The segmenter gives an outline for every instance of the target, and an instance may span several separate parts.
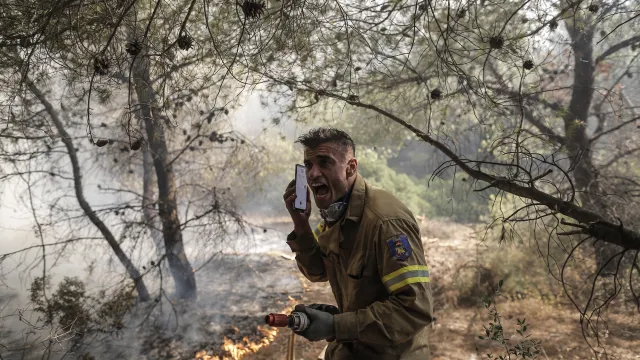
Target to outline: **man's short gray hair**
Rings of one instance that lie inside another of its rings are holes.
[[[355,157],[355,144],[352,138],[344,131],[334,128],[327,128],[319,127],[311,130],[305,134],[301,135],[297,140],[296,143],[300,143],[305,147],[312,149],[314,149],[322,144],[329,143],[335,143],[344,148],[345,151],[351,149]]]

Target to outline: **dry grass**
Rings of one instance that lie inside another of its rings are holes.
[[[509,301],[499,302],[498,309],[501,314],[506,337],[515,338],[516,319],[526,318],[531,327],[531,337],[542,342],[542,352],[539,359],[593,359],[593,354],[582,336],[577,312],[569,307],[546,304],[535,298],[518,301]],[[478,334],[482,333],[482,325],[488,323],[490,319],[485,310],[480,308],[462,308],[447,310],[439,314],[438,320],[431,334],[432,354],[434,359],[461,359],[479,358],[488,353],[495,354],[497,348],[487,341],[478,339]],[[630,349],[640,349],[639,324],[640,316],[636,314],[628,317],[613,316],[609,318],[611,329],[615,328],[603,342],[611,359],[638,359],[638,354]]]

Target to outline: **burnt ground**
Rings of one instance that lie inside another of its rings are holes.
[[[217,356],[221,358],[239,358],[245,352],[257,350],[275,330],[264,325],[264,316],[269,313],[282,311],[294,301],[301,298],[304,290],[293,261],[274,255],[225,255],[197,273],[199,292],[197,302],[178,309],[178,326],[171,326],[171,315],[168,321],[156,321],[157,326],[151,334],[144,336],[144,340],[140,345],[140,352],[146,360],[167,359],[192,359],[198,356],[202,358]],[[160,319],[167,320],[166,316]]]
[[[126,320],[124,329],[113,334],[85,338],[84,344],[81,348],[57,347],[49,359],[118,360],[158,360],[199,359],[212,360],[217,356],[221,359],[239,359],[245,353],[255,351],[269,342],[275,334],[275,330],[264,325],[264,318],[267,313],[284,311],[303,296],[304,289],[294,261],[278,255],[251,255],[223,254],[195,274],[198,287],[198,299],[194,302],[181,302],[171,299],[171,289],[166,289],[166,294],[156,303],[137,307],[132,315]],[[6,352],[0,347],[0,359],[23,359],[21,352]],[[36,347],[24,359],[42,359],[42,350]]]
[[[304,291],[300,275],[293,259],[282,252],[285,236],[276,226],[262,232],[251,241],[238,241],[237,249],[215,255],[211,262],[195,264],[198,299],[194,302],[181,302],[172,298],[172,281],[164,272],[164,289],[160,292],[159,281],[148,280],[147,284],[155,300],[147,304],[139,304],[125,320],[123,328],[113,333],[98,333],[85,336],[81,347],[71,348],[68,343],[69,334],[59,335],[48,327],[38,330],[38,334],[26,336],[32,329],[26,326],[15,329],[6,324],[6,316],[17,319],[18,314],[8,313],[5,304],[11,304],[9,294],[0,293],[0,343],[0,359],[42,359],[47,339],[52,334],[56,337],[51,356],[44,355],[49,360],[76,358],[116,360],[127,359],[143,360],[210,358],[239,358],[246,352],[254,351],[268,343],[268,339],[275,334],[275,329],[268,328],[264,323],[266,313],[285,311],[292,302],[301,297]],[[39,316],[32,312],[31,322]],[[11,324],[23,325],[17,320]]]

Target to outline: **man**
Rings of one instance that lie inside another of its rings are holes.
[[[297,139],[303,146],[308,186],[324,220],[314,230],[309,223],[312,202],[308,196],[307,211],[301,212],[293,208],[295,197],[295,180],[289,184],[284,194],[284,201],[293,221],[294,231],[287,237],[287,243],[295,254],[299,270],[312,282],[329,281],[338,306],[325,305],[297,306],[295,310],[306,313],[311,321],[309,328],[298,334],[311,341],[330,340],[325,356],[329,360],[366,359],[429,359],[427,325],[432,322],[432,298],[428,272],[418,226],[411,212],[391,194],[368,184],[358,173],[354,142],[346,132],[330,128],[321,128],[313,130]]]

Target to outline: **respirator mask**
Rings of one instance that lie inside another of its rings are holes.
[[[340,220],[344,215],[348,207],[348,203],[352,189],[350,189],[346,196],[342,199],[332,204],[326,209],[320,209],[320,213],[325,222],[333,224]]]
[[[328,209],[320,209],[320,213],[322,218],[324,219],[326,223],[334,223],[341,219],[345,212],[348,206],[345,202],[337,202],[331,205],[330,205]]]

